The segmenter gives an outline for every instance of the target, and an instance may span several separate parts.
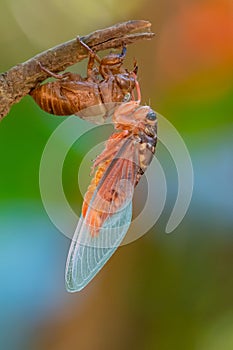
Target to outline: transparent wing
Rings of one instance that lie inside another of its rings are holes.
[[[109,121],[114,112],[115,109],[118,104],[119,106],[119,102],[110,102],[104,103],[100,100],[98,104],[95,104],[99,101],[93,101],[93,105],[90,105],[89,107],[82,109],[75,113],[77,116],[91,123],[99,125],[97,124],[103,124],[107,121]]]
[[[66,284],[67,290],[72,292],[82,290],[98,272],[113,254],[123,239],[130,225],[132,216],[132,199],[137,176],[138,166],[138,148],[130,140],[126,140],[124,145],[110,164],[93,195],[85,218],[81,217],[75,232],[69,251],[66,268]],[[100,228],[92,218],[93,212],[98,209],[99,214],[103,212],[104,221]],[[113,201],[109,202],[103,199],[105,194],[110,188],[117,192],[117,198]]]
[[[94,238],[92,238],[83,218],[81,218],[71,245],[68,257],[66,269],[66,285],[68,291],[73,292],[83,289],[94,277],[112,255],[120,244],[128,229],[131,221],[132,211],[132,203],[129,203],[127,207],[121,215],[118,214],[114,216],[113,220],[107,220],[104,225],[100,230],[98,238],[94,237],[95,243],[89,241]],[[87,243],[85,244],[79,242],[78,237],[81,234],[86,236]]]

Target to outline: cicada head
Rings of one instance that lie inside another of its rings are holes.
[[[144,107],[139,107],[135,114],[137,117],[140,124],[140,129],[145,133],[146,137],[153,138],[151,139],[156,139],[157,137],[157,116],[155,112],[148,106],[142,106]]]
[[[129,101],[129,102],[121,104],[114,112],[113,121],[123,125],[126,125],[126,123],[131,130],[130,125],[133,129],[137,126],[147,125],[155,126],[157,122],[157,117],[155,112],[148,106],[140,106],[138,102],[139,101]]]

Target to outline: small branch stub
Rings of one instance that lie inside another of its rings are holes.
[[[13,67],[5,73],[0,74],[0,119],[7,115],[12,105],[18,102],[34,88],[39,83],[46,79],[48,76],[44,71],[40,69],[38,62],[52,72],[59,72],[87,57],[89,52],[80,43],[76,38],[72,40],[45,51],[37,55],[25,62]],[[141,39],[150,39],[155,35],[150,31],[151,23],[143,20],[134,20],[115,25],[101,30],[98,30],[88,35],[80,38],[81,40],[91,48],[97,51],[113,48],[117,48],[122,46],[131,44]]]

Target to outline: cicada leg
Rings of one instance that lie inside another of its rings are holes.
[[[137,95],[137,101],[139,105],[141,101],[141,92],[139,83],[136,78],[137,78],[135,73],[134,72],[135,76],[135,84]]]
[[[64,74],[65,74],[67,73],[62,74],[58,74],[53,72],[46,68],[39,62],[38,61],[38,65],[39,65],[41,70],[48,74],[48,75],[57,79],[62,79],[64,78]]]
[[[95,58],[98,63],[102,62],[101,61],[100,57],[96,54],[96,52],[92,49],[84,42],[79,38],[81,37],[77,37],[77,41],[85,48],[88,50],[89,54],[90,55],[94,58]]]
[[[69,72],[61,73],[55,73],[46,68],[39,62],[38,61],[38,65],[39,65],[41,70],[48,74],[49,76],[54,78],[57,79],[62,80],[64,79],[76,81],[81,81],[83,80],[81,76],[78,74]]]
[[[101,60],[100,58],[93,49],[92,49],[78,37],[77,38],[77,39],[82,46],[86,49],[88,50],[88,54],[89,58],[87,66],[87,77],[90,79],[95,81],[96,79],[96,77],[99,73],[99,69],[97,69],[94,67],[95,59],[100,65]]]

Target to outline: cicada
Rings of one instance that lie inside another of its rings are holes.
[[[135,187],[151,162],[154,154],[157,140],[157,117],[155,112],[148,106],[144,106],[140,105],[140,90],[137,82],[138,98],[139,99],[120,104],[115,110],[113,116],[113,120],[115,131],[106,142],[104,151],[95,159],[93,167],[96,171],[85,195],[82,210],[82,214],[75,232],[69,251],[66,268],[66,282],[67,290],[71,292],[78,291],[85,287],[93,278],[113,254],[122,241],[130,225],[132,216],[132,200]]]
[[[56,81],[46,83],[38,86],[31,91],[30,94],[38,105],[45,111],[51,114],[65,116],[74,114],[85,119],[89,117],[84,113],[88,108],[94,106],[92,119],[99,118],[101,123],[113,112],[116,103],[129,100],[133,97],[133,92],[136,81],[137,65],[135,61],[133,71],[129,71],[122,66],[126,55],[126,47],[123,45],[122,52],[118,54],[110,53],[101,59],[91,48],[79,39],[81,45],[82,45],[89,51],[89,58],[87,68],[87,75],[84,79],[81,75],[69,72],[58,74],[52,72],[44,67],[39,63],[41,69],[46,72],[48,76],[54,77]]]

